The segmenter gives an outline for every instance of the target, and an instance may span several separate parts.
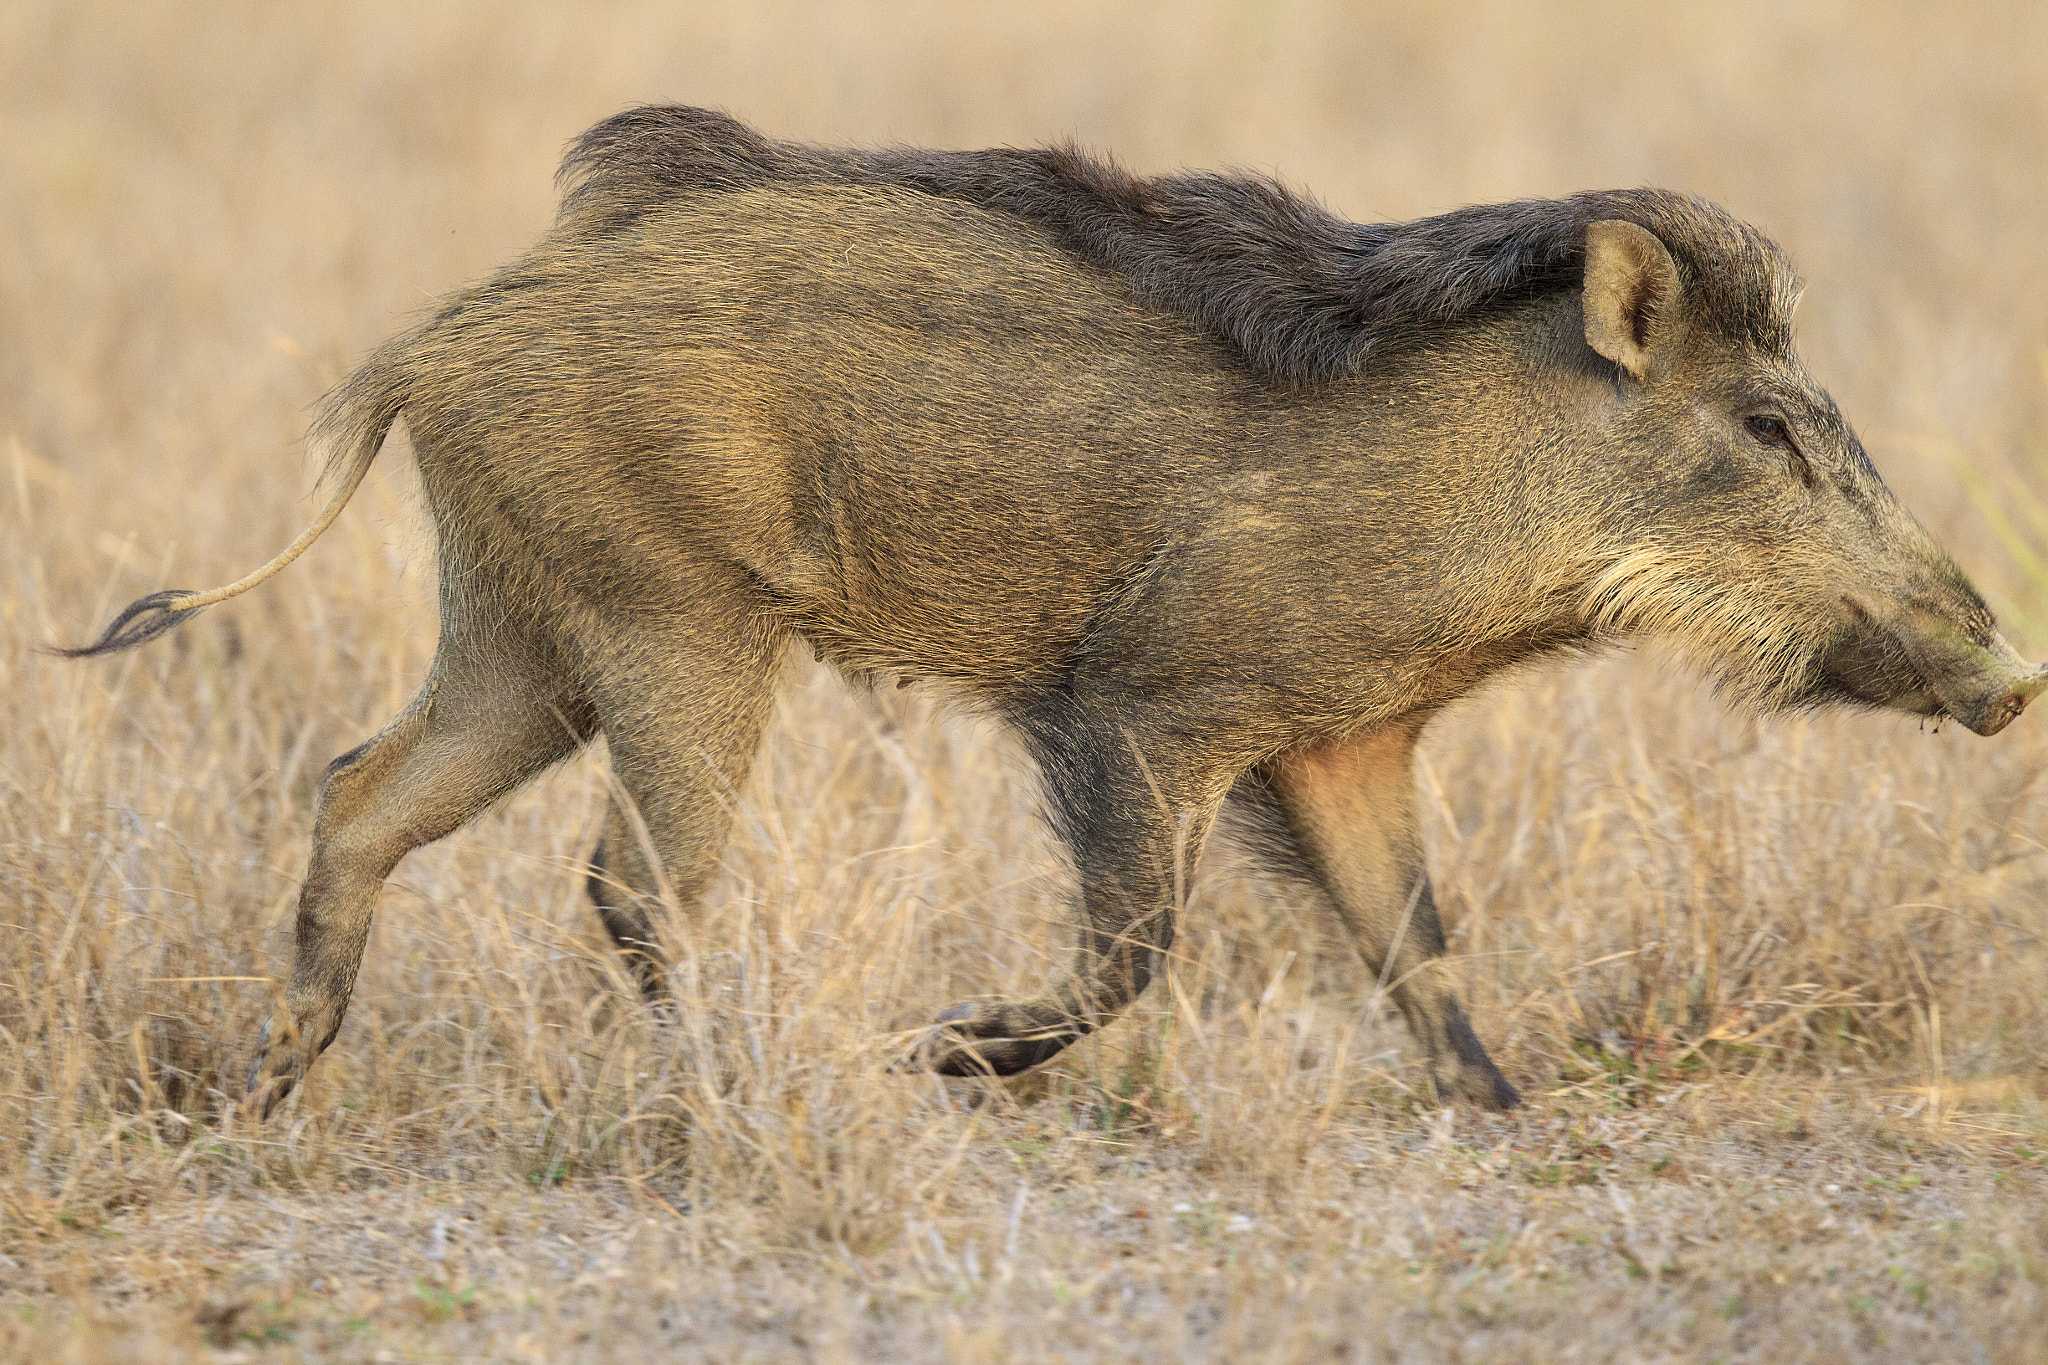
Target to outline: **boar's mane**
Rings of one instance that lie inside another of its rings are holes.
[[[1720,335],[1779,354],[1788,351],[1795,278],[1780,250],[1763,235],[1704,199],[1657,189],[1602,191],[1465,208],[1404,223],[1360,224],[1346,220],[1268,176],[1198,172],[1145,179],[1068,144],[1044,148],[953,151],[830,148],[768,139],[721,112],[682,106],[645,106],[606,119],[572,142],[560,172],[563,225],[601,234],[619,231],[681,197],[774,186],[869,185],[897,187],[1005,213],[1037,226],[1072,254],[1123,280],[1135,295],[1228,341],[1265,380],[1288,387],[1313,386],[1357,374],[1373,351],[1423,341],[1443,328],[1581,284],[1586,224],[1603,219],[1628,219],[1655,233],[1673,253],[1694,315]]]

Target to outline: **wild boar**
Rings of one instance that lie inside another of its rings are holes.
[[[606,926],[658,996],[662,958],[648,907],[702,896],[729,828],[724,792],[747,774],[783,660],[799,642],[852,677],[928,681],[1013,725],[1035,757],[1081,887],[1078,959],[1041,997],[944,1009],[918,1053],[939,1072],[1009,1074],[1044,1061],[1127,1006],[1172,942],[1174,899],[1227,800],[1251,813],[1269,852],[1323,888],[1409,1020],[1437,1095],[1499,1109],[1517,1103],[1453,994],[1418,833],[1410,757],[1429,718],[1500,671],[1535,657],[1649,634],[1669,638],[1745,703],[1768,711],[1839,702],[1954,718],[1988,736],[2048,685],[2002,641],[1979,594],[1884,486],[1848,425],[1793,353],[1794,275],[1779,247],[1710,202],[1660,190],[1595,192],[1359,226],[1266,179],[1210,173],[1143,179],[1067,147],[977,152],[845,151],[774,142],[709,111],[647,107],[600,123],[571,147],[559,219],[533,251],[443,302],[371,356],[329,399],[320,426],[339,485],[320,517],[273,563],[225,589],[144,597],[78,655],[133,646],[276,573],[333,522],[402,414],[439,538],[441,636],[423,691],[386,729],[327,769],[300,906],[288,1008],[264,1028],[249,1084],[266,1113],[337,1034],[362,956],[378,888],[396,864],[602,733],[620,790],[591,884]]]

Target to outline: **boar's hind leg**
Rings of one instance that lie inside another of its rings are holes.
[[[666,999],[665,956],[655,920],[665,896],[688,918],[718,869],[718,861],[772,704],[775,677],[786,637],[763,617],[748,618],[739,607],[729,614],[703,611],[657,623],[641,622],[605,637],[590,669],[590,689],[617,783],[602,839],[593,855],[587,890],[609,934],[650,1003]]]
[[[1106,734],[1072,724],[1026,728],[1043,765],[1055,825],[1065,837],[1079,875],[1082,901],[1074,970],[1043,997],[1022,1001],[959,1004],[941,1012],[923,1055],[931,1069],[950,1075],[1010,1075],[1036,1065],[1112,1019],[1146,989],[1160,957],[1173,943],[1175,908],[1220,805],[1221,785],[1190,771],[1178,773],[1170,751],[1113,726]]]
[[[376,738],[333,761],[325,776],[315,823],[311,857],[299,900],[293,968],[284,1009],[264,1025],[249,1073],[249,1093],[267,1116],[332,1040],[340,1027],[363,955],[379,887],[404,854],[451,832],[581,744],[590,729],[589,706],[563,672],[554,650],[509,625],[515,616],[445,604],[443,633],[428,680],[419,695]]]
[[[1271,762],[1264,771],[1265,797],[1274,803],[1295,860],[1329,895],[1372,966],[1386,983],[1427,1058],[1430,1079],[1441,1101],[1465,1100],[1485,1109],[1509,1109],[1520,1101],[1474,1034],[1443,959],[1445,945],[1418,836],[1411,758],[1419,725],[1299,749]]]

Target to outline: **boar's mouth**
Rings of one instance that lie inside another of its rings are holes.
[[[1939,613],[1914,605],[1883,618],[1865,602],[1844,598],[1850,623],[1822,655],[1817,689],[1823,699],[1892,709],[1923,716],[1952,717],[1980,735],[1994,735],[2015,719],[2032,699],[2048,689],[2048,664],[2037,670],[2028,666],[1995,631],[1968,632]]]
[[[1896,710],[1923,716],[1945,715],[1940,698],[1930,684],[1914,669],[1910,657],[1889,633],[1874,629],[1853,629],[1840,635],[1821,656],[1815,700]]]

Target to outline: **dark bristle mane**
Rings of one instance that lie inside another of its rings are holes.
[[[1656,189],[1608,191],[1468,208],[1400,224],[1353,224],[1268,177],[1203,172],[1144,179],[1068,145],[1039,149],[931,151],[912,148],[842,149],[770,140],[721,112],[680,106],[649,106],[626,111],[591,128],[571,145],[562,166],[563,220],[597,233],[620,231],[681,198],[763,187],[839,184],[895,186],[1016,216],[1045,230],[1073,254],[1122,279],[1147,303],[1184,316],[1234,345],[1263,378],[1289,387],[1318,385],[1357,374],[1374,350],[1409,343],[1495,309],[1579,285],[1587,223],[1622,218],[1651,230],[1670,248],[1699,315],[1712,327],[1776,350],[1788,345],[1792,273],[1768,239],[1705,200]]]

